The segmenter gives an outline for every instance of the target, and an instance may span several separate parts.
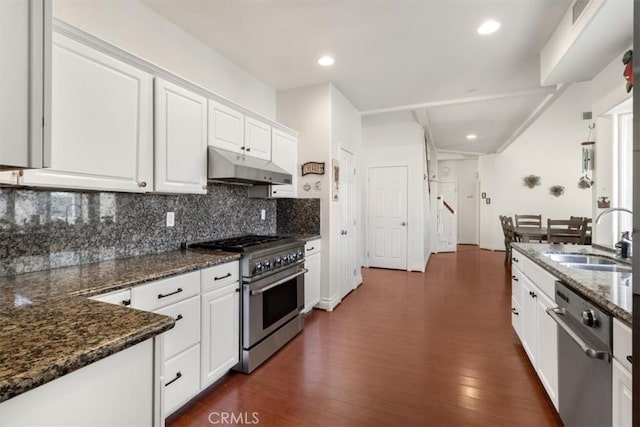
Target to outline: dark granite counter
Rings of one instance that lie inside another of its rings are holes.
[[[632,325],[632,273],[618,273],[577,269],[564,266],[543,255],[544,252],[565,253],[596,254],[614,258],[612,253],[589,246],[575,245],[528,243],[513,243],[512,246],[524,254],[534,262],[555,276],[577,292],[628,325]]]
[[[165,316],[90,300],[86,297],[108,292],[238,259],[240,255],[226,252],[187,250],[97,263],[0,278],[0,402],[4,401],[117,352],[134,345],[172,328],[175,322],[173,318]]]
[[[321,235],[317,233],[283,233],[277,235],[292,237],[296,239],[304,242],[308,242],[312,240],[319,239],[321,238]]]

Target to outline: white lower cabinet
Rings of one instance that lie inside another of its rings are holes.
[[[200,377],[199,372],[200,360],[200,345],[196,344],[172,358],[165,361],[164,381],[165,393],[164,408],[164,413],[165,417],[173,413],[200,391]]]
[[[320,303],[321,270],[321,239],[315,239],[306,243],[305,248],[305,267],[308,271],[305,275],[305,300],[304,313],[310,312],[316,304]]]
[[[170,359],[185,349],[190,347],[200,342],[200,297],[198,295],[155,311],[156,313],[169,316],[175,318],[175,326],[164,334],[164,355],[165,359]]]
[[[612,370],[612,425],[615,427],[628,427],[632,426],[632,402],[633,398],[632,389],[632,365],[628,358],[632,352],[632,330],[618,320],[614,318],[613,331],[613,350],[614,356]]]
[[[558,409],[558,348],[557,325],[545,310],[557,306],[552,298],[553,292],[549,296],[549,284],[554,282],[553,277],[540,267],[532,263],[522,262],[522,260],[529,260],[523,255],[514,250],[514,254],[521,262],[512,266],[512,324],[540,380],[556,409]],[[542,280],[542,289],[531,279]]]
[[[154,421],[154,338],[145,341],[61,377],[0,404],[0,426],[46,426],[84,427],[89,425],[95,427],[164,425]]]
[[[240,340],[239,333],[239,311],[240,305],[239,298],[240,284],[236,282],[202,295],[201,326],[201,388],[205,388],[220,378],[232,367],[238,363],[239,359]]]

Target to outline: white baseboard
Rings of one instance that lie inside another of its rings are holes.
[[[417,264],[413,264],[408,267],[408,271],[424,272],[425,270],[425,266],[423,265]]]

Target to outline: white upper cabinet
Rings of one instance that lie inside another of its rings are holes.
[[[238,153],[242,153],[244,148],[244,115],[241,113],[231,108],[210,100],[209,103],[209,145],[234,152]]]
[[[162,79],[156,77],[155,84],[155,191],[169,193],[189,193],[202,194],[206,193],[207,173],[206,165],[207,157],[207,99],[184,88]]]
[[[297,155],[298,149],[298,143],[297,138],[281,131],[277,129],[273,129],[272,138],[272,162],[292,175],[292,185],[272,185],[270,190],[271,192],[271,197],[282,197],[293,198],[297,197],[297,189],[298,159]]]
[[[152,89],[153,77],[149,74],[58,33],[53,34],[52,83],[52,124],[51,169],[26,170],[21,180],[23,185],[34,186],[138,192],[152,191],[153,146]]]
[[[267,124],[249,117],[245,117],[245,151],[246,155],[266,160],[271,160],[271,126]]]
[[[0,168],[36,168],[47,166],[49,162],[50,136],[50,91],[51,25],[51,0],[0,0],[0,51],[2,55],[2,77],[0,81]]]

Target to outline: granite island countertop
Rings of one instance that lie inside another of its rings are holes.
[[[143,341],[172,328],[176,320],[170,317],[91,300],[86,297],[121,289],[239,259],[239,254],[218,251],[196,250],[184,250],[37,272],[0,278],[0,402],[4,401]]]
[[[544,252],[563,253],[573,253],[602,255],[614,259],[614,253],[598,249],[588,245],[574,245],[535,243],[512,243],[512,247],[521,252],[534,262],[555,276],[571,288],[629,326],[632,324],[632,273],[619,273],[578,269],[565,266],[543,255]],[[630,263],[616,258],[616,261]]]

